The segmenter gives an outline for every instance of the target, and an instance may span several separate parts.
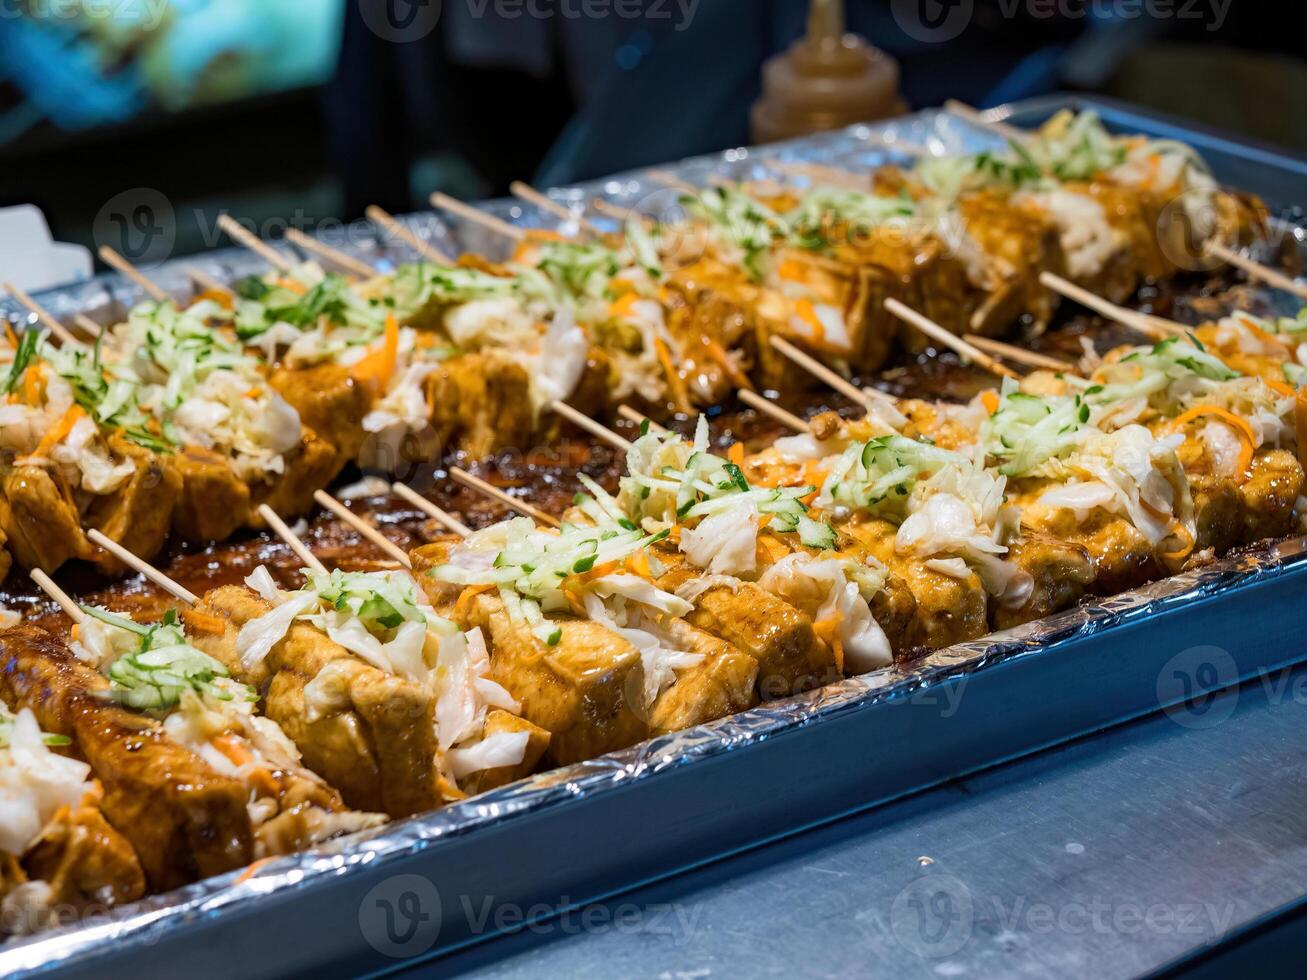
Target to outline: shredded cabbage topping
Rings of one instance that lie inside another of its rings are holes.
[[[691,608],[672,594],[660,591],[638,576],[616,574],[625,560],[667,536],[667,530],[648,535],[634,527],[564,525],[558,532],[538,528],[528,518],[516,518],[476,532],[452,551],[448,562],[429,571],[438,580],[461,586],[490,586],[496,588],[512,621],[527,624],[536,638],[549,647],[559,643],[562,629],[545,614],[566,611],[584,615],[585,607],[578,608],[580,597],[589,592],[606,593],[605,598],[617,596],[645,605],[662,615],[682,616]]]
[[[305,569],[306,585],[293,593],[279,590],[264,566],[246,579],[246,584],[275,606],[271,611],[244,624],[237,637],[237,648],[248,668],[265,658],[298,619],[324,631],[332,640],[384,672],[423,682],[429,679],[431,648],[439,646],[440,638],[455,635],[459,630],[420,600],[415,582],[404,572],[344,572],[337,570],[325,575]]]
[[[1111,433],[1096,433],[1079,452],[1056,464],[1057,476],[1065,482],[1042,493],[1038,503],[1084,513],[1097,508],[1126,518],[1155,546],[1178,535],[1194,541],[1195,525],[1194,507],[1187,479],[1175,451],[1185,438],[1179,434],[1159,438],[1141,425],[1129,425]]]
[[[83,651],[89,651],[110,680],[110,695],[134,710],[161,712],[177,707],[186,691],[217,702],[256,701],[258,696],[252,688],[232,680],[225,665],[191,646],[178,622],[176,610],[169,610],[159,624],[147,626],[97,607],[82,606],[88,617],[80,626],[78,643]]]
[[[42,733],[32,710],[24,709],[15,715],[0,703],[0,852],[16,855],[23,855],[60,808],[77,806],[92,788],[90,765],[52,752],[50,747],[68,744],[68,740]]]
[[[1079,396],[1057,397],[1042,397],[1021,392],[1014,381],[1006,379],[1003,384],[999,408],[982,423],[979,442],[987,456],[998,461],[1000,473],[1007,476],[1019,476],[1029,472],[1048,459],[1065,456],[1081,442],[1090,418],[1090,409]]]

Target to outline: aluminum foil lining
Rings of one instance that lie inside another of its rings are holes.
[[[259,865],[255,871],[231,872],[73,924],[10,942],[0,948],[0,976],[85,961],[112,943],[156,940],[196,919],[247,911],[270,894],[286,896],[365,866],[372,870],[450,838],[501,825],[716,756],[734,752],[789,731],[891,700],[910,698],[950,680],[1012,660],[1054,656],[1074,640],[1198,602],[1216,592],[1248,588],[1307,563],[1307,536],[1251,549],[1208,566],[1014,629],[938,651],[916,662],[850,679],[586,762],[543,773],[461,803]],[[1000,144],[991,134],[935,110],[887,122],[761,148],[742,148],[669,165],[662,172],[702,186],[714,175],[737,179],[776,178],[766,160],[816,163],[849,170],[907,161],[893,150],[895,142],[925,146],[937,154],[973,152]],[[58,318],[81,312],[108,324],[144,297],[136,285],[108,275],[41,294],[37,299]],[[226,249],[148,269],[150,278],[182,299],[193,293],[184,266],[191,265],[223,281],[266,271],[264,261],[242,249]],[[633,172],[550,193],[557,202],[573,205],[596,195],[624,208],[667,200],[667,185]],[[467,227],[426,212],[401,219],[415,233],[452,256],[469,249],[496,256],[506,248],[481,227]],[[414,258],[410,247],[361,224],[353,227],[347,244],[325,240],[384,271]],[[558,228],[558,219],[522,202],[501,200],[482,206],[521,227]],[[25,325],[33,319],[6,297],[0,308],[14,324]],[[277,249],[297,260],[302,257],[284,242]],[[617,220],[589,217],[616,229]]]

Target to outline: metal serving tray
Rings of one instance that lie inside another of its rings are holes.
[[[395,967],[407,958],[440,954],[640,884],[1147,713],[1166,709],[1179,724],[1209,725],[1205,694],[1306,659],[1307,538],[1241,553],[1198,571],[932,655],[912,666],[863,676],[602,758],[547,773],[437,812],[152,898],[99,917],[0,947],[0,975],[162,975],[215,976],[355,975]],[[1191,130],[1120,105],[1053,98],[1013,107],[1019,122],[1035,122],[1067,104],[1096,107],[1117,128],[1182,138],[1204,150],[1222,180],[1265,195],[1281,209],[1307,184],[1307,163]],[[928,113],[767,149],[767,153],[820,162],[879,163],[886,154],[872,134],[890,132],[912,141],[943,140],[952,148],[975,148],[991,138],[937,113]],[[107,316],[139,297],[114,279],[102,278],[40,297],[58,315],[85,308]],[[759,151],[738,150],[675,167],[686,178],[748,170]],[[589,187],[619,202],[637,198],[650,188],[632,175],[597,182]],[[202,264],[212,274],[244,274],[260,267],[242,252],[207,255]],[[432,215],[406,219],[422,235],[479,248],[487,243],[460,239]],[[357,253],[382,265],[399,257],[386,243],[352,236]],[[544,217],[515,203],[496,202],[499,212],[523,224],[548,224]],[[151,273],[183,293],[185,276],[175,262]]]

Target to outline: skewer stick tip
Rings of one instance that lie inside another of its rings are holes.
[[[268,504],[264,503],[258,507],[258,513],[263,519],[283,540],[306,566],[320,574],[327,574],[327,568],[312,552],[303,541]]]
[[[86,615],[77,603],[65,592],[53,580],[46,572],[40,569],[32,569],[29,574],[32,579],[60,608],[76,625],[85,621]]]
[[[152,565],[108,537],[97,529],[91,529],[86,532],[87,538],[112,555],[125,565],[143,575],[148,579],[181,601],[192,606],[199,603],[199,597]]]
[[[474,491],[497,501],[520,514],[549,527],[560,527],[560,522],[554,517],[526,502],[512,496],[501,489],[458,467],[450,467],[450,476],[457,482]]]
[[[338,500],[323,490],[316,490],[313,498],[322,506],[359,533],[391,558],[407,568],[411,568],[411,560],[406,552],[387,538],[372,524],[352,511]]]
[[[801,433],[811,432],[811,427],[807,422],[755,392],[747,390],[740,390],[736,394],[742,402],[754,409],[773,418],[794,431]]]
[[[471,535],[472,531],[469,527],[449,513],[416,492],[406,485],[401,483],[395,483],[391,488],[394,493],[426,513],[448,530],[455,534],[465,538]]]

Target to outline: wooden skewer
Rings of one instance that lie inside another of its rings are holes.
[[[668,431],[667,429],[633,408],[624,404],[618,407],[617,412],[621,417],[638,425],[642,425],[648,423],[649,430],[657,433],[664,434]]]
[[[314,492],[314,498],[317,502],[355,530],[394,560],[407,568],[411,568],[411,561],[406,552],[388,539],[372,524],[355,514],[343,504],[321,489]]]
[[[368,279],[377,275],[377,269],[339,250],[326,245],[318,240],[291,227],[286,232],[286,239],[297,246],[324,259],[351,274],[363,279]]]
[[[171,302],[172,298],[168,293],[144,276],[131,262],[107,245],[99,247],[98,253],[101,259],[107,264],[125,276],[145,292],[152,298],[159,302]]]
[[[430,200],[433,206],[456,215],[465,220],[479,225],[494,233],[515,241],[523,241],[527,234],[525,230],[440,192],[431,194]]]
[[[203,290],[234,298],[235,294],[231,288],[196,267],[187,265],[184,270],[193,283]]]
[[[372,204],[364,211],[368,219],[392,235],[406,243],[423,257],[438,265],[449,266],[453,264],[453,260],[433,244],[423,239],[383,209]]]
[[[605,217],[625,224],[629,220],[636,220],[648,228],[653,227],[657,222],[652,218],[637,211],[633,208],[619,206],[602,198],[595,197],[590,199],[589,205],[592,210]]]
[[[860,176],[851,172],[823,165],[767,159],[765,163],[767,167],[787,176],[804,178],[816,183],[863,192],[871,192],[871,183],[868,176]]]
[[[1007,343],[973,334],[966,334],[963,339],[975,346],[992,354],[1032,368],[1053,370],[1062,373],[1078,373],[1077,365],[1069,361],[1021,348]]]
[[[522,181],[515,181],[510,184],[510,190],[513,195],[558,218],[564,222],[575,223],[580,230],[592,236],[599,236],[603,231],[587,219],[561,203],[556,201]]]
[[[294,262],[274,249],[244,227],[229,215],[224,213],[217,218],[217,226],[237,243],[261,256],[275,268],[283,272],[291,270],[294,266]]]
[[[1171,329],[1163,326],[1163,321],[1120,307],[1051,272],[1042,272],[1039,281],[1046,287],[1109,319],[1113,320],[1138,331],[1156,340],[1161,340],[1184,333],[1182,328]]]
[[[1209,242],[1206,247],[1207,253],[1242,270],[1252,278],[1259,279],[1276,288],[1287,292],[1307,300],[1307,284],[1296,281],[1283,273],[1246,257],[1215,242]]]
[[[621,451],[625,451],[631,448],[632,443],[617,433],[611,430],[562,401],[556,400],[549,405],[554,412],[581,428],[602,441]]]
[[[741,401],[758,411],[771,417],[797,432],[803,433],[810,432],[811,428],[807,422],[777,405],[755,392],[747,390],[739,390],[737,394]]]
[[[92,529],[85,532],[89,539],[129,567],[138,572],[179,600],[193,606],[199,603],[199,597],[166,575],[161,571],[131,552],[96,529]]]
[[[686,194],[696,196],[701,192],[701,188],[694,186],[665,170],[659,169],[650,169],[644,174],[648,179]]]
[[[320,574],[327,574],[328,570],[322,562],[309,549],[300,537],[294,533],[291,529],[269,505],[261,504],[258,508],[258,512],[264,520],[283,540],[307,567]]]
[[[450,472],[451,477],[466,487],[498,501],[513,510],[536,521],[540,524],[556,528],[560,526],[560,522],[554,517],[526,502],[512,496],[500,489],[458,467],[451,467]]]
[[[82,343],[60,322],[55,318],[22,289],[9,282],[3,282],[3,288],[15,298],[22,305],[37,317],[61,343],[77,346]]]
[[[1007,123],[991,120],[982,112],[958,100],[947,100],[944,105],[945,111],[975,125],[988,130],[1008,140],[1020,143],[1026,141],[1029,137],[1028,133]]]
[[[782,337],[774,336],[770,340],[771,345],[788,359],[820,380],[836,391],[857,404],[866,405],[869,397],[865,392],[830,368]]]
[[[32,579],[62,610],[75,624],[80,624],[85,620],[86,615],[76,602],[63,591],[50,577],[47,573],[40,569],[32,569],[29,574]]]
[[[82,313],[76,313],[73,318],[75,324],[84,332],[94,338],[100,337],[104,331],[103,327]]]
[[[867,142],[873,143],[887,150],[911,157],[930,157],[935,155],[928,147],[905,140],[895,136],[890,136],[880,133],[871,133],[863,137]]]
[[[442,509],[404,484],[396,483],[391,488],[394,493],[415,506],[430,516],[448,530],[462,537],[469,537],[472,532],[470,528]]]
[[[1019,376],[1014,372],[983,351],[945,329],[894,298],[887,298],[884,307],[895,316],[911,325],[936,342],[953,350],[962,357],[979,365],[990,372],[1001,377],[1019,380]]]

